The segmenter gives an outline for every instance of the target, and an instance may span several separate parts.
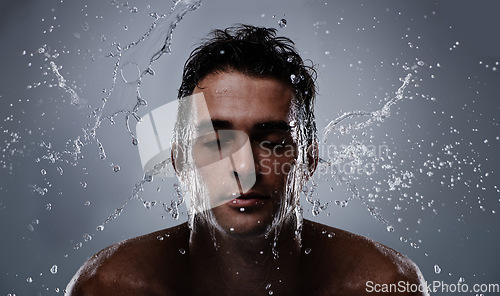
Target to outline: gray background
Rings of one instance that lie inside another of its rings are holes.
[[[380,109],[387,99],[392,98],[410,68],[422,60],[423,64],[411,70],[414,80],[405,90],[405,98],[392,108],[390,117],[359,132],[343,135],[337,132],[330,135],[328,145],[350,144],[353,134],[366,144],[387,146],[389,150],[380,160],[373,175],[353,175],[351,179],[364,197],[378,194],[370,204],[395,228],[394,232],[387,232],[385,224],[370,215],[364,204],[355,198],[345,209],[335,205],[335,200],[344,200],[350,195],[345,186],[329,178],[319,179],[315,197],[330,205],[316,217],[311,216],[311,206],[303,201],[306,217],[373,238],[407,255],[417,263],[428,281],[440,280],[452,285],[461,277],[469,284],[500,283],[498,247],[499,243],[498,216],[500,202],[498,168],[499,130],[500,50],[498,15],[500,4],[496,1],[206,1],[195,11],[188,13],[173,32],[172,54],[166,55],[152,65],[156,75],[144,79],[140,92],[149,105],[138,113],[143,114],[174,99],[179,84],[182,65],[195,44],[212,28],[221,28],[238,22],[278,28],[278,33],[294,40],[303,57],[317,64],[319,93],[317,104],[317,120],[320,131],[332,120],[344,111]],[[59,295],[80,265],[92,254],[112,243],[186,221],[185,213],[177,222],[159,205],[147,210],[139,200],[130,201],[121,216],[107,224],[101,233],[95,229],[129,197],[143,173],[137,150],[126,131],[123,115],[116,118],[116,124],[103,123],[97,134],[105,148],[107,158],[101,161],[96,143],[86,145],[76,166],[61,160],[54,163],[42,158],[49,150],[40,142],[50,143],[52,151],[71,149],[66,143],[83,134],[82,129],[95,121],[89,115],[105,95],[102,90],[111,88],[114,59],[104,57],[115,49],[110,43],[130,44],[144,34],[152,24],[151,12],[168,13],[172,1],[131,1],[126,2],[92,1],[6,1],[0,2],[0,58],[3,69],[0,84],[0,233],[2,239],[0,257],[0,295]],[[140,193],[145,200],[169,203],[174,198],[174,178],[157,178]],[[63,68],[59,71],[82,100],[79,106],[70,105],[70,94],[57,86],[57,79],[48,67],[51,60]],[[406,172],[414,173],[410,184],[391,190],[389,184]],[[48,58],[37,50],[42,47],[60,56]],[[44,195],[34,192],[32,185],[48,189]],[[280,18],[287,19],[287,26],[281,29],[277,23]],[[57,273],[51,274],[52,265],[58,265]],[[113,172],[113,165],[120,165],[120,172]],[[92,235],[92,240],[85,242],[85,234]],[[445,145],[454,145],[449,155]],[[441,273],[434,272],[437,263]],[[81,241],[82,247],[74,248]]]

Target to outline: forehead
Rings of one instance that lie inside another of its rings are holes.
[[[194,91],[194,93],[203,93],[209,114],[212,120],[223,120],[230,121],[235,125],[255,124],[256,122],[273,121],[280,120],[289,122],[290,109],[293,97],[293,93],[288,86],[273,78],[249,76],[235,71],[232,72],[226,72],[209,74],[200,81]]]

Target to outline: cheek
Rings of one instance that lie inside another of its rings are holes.
[[[295,157],[288,157],[284,155],[276,156],[262,157],[259,162],[261,175],[265,176],[267,178],[271,179],[275,182],[279,182],[280,183],[285,181],[287,176],[292,169],[295,161]]]

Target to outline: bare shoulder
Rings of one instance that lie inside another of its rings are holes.
[[[405,288],[396,289],[394,295],[428,295],[424,293],[407,293],[406,289],[410,284],[413,288],[419,285],[425,286],[423,276],[416,264],[407,257],[396,251],[371,239],[342,230],[306,220],[303,229],[303,246],[306,259],[308,255],[312,265],[304,269],[315,268],[321,270],[320,279],[313,279],[318,281],[318,285],[323,287],[325,291],[332,291],[322,295],[374,295],[378,291],[382,292],[381,288],[392,286],[393,290],[403,284]],[[383,295],[393,295],[390,291],[384,291]]]
[[[186,224],[181,225],[117,243],[104,249],[88,259],[75,275],[68,285],[67,290],[69,296],[114,295],[174,295],[184,286],[187,279],[186,272],[186,252],[188,252],[189,230]]]

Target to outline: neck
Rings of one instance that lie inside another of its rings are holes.
[[[196,228],[191,232],[190,248],[191,268],[196,292],[206,295],[208,290],[214,295],[250,295],[254,293],[259,295],[268,294],[270,290],[275,294],[293,295],[297,289],[300,260],[300,241],[295,234],[295,221],[288,221],[279,231],[273,230],[267,235],[262,234],[242,235],[235,236],[216,230],[211,232],[208,225],[203,222],[196,223]]]

